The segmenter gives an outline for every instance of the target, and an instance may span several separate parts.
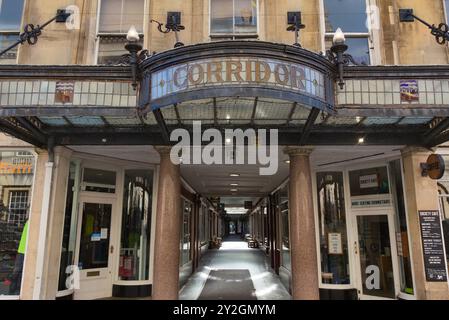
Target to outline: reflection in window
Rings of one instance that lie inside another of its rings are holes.
[[[337,28],[341,28],[345,34],[346,38],[346,42],[349,47],[347,52],[353,56],[356,63],[370,65],[370,49],[369,32],[367,22],[367,13],[366,2],[363,0],[324,0],[325,16],[325,28],[326,50],[332,46],[333,35]]]
[[[116,172],[112,171],[108,171],[97,169],[88,168],[84,168],[83,173],[83,190],[92,192],[109,193],[115,193],[116,176]]]
[[[66,283],[67,277],[73,271],[71,267],[74,263],[74,259],[76,242],[76,235],[78,220],[77,209],[77,203],[79,184],[79,173],[80,169],[79,164],[72,162],[71,161],[69,169],[69,174],[67,186],[66,203],[64,219],[63,234],[61,250],[60,267],[58,290],[62,291],[70,288],[70,283]]]
[[[22,278],[22,272],[26,248],[27,233],[31,190],[33,181],[34,165],[34,157],[29,153],[20,153],[12,151],[1,151],[0,154],[0,295],[19,295]]]
[[[391,179],[391,187],[395,200],[396,218],[396,239],[398,250],[398,256],[400,273],[401,291],[408,294],[414,294],[409,245],[407,230],[407,222],[405,206],[404,193],[402,179],[401,160],[396,160],[389,163],[389,167]]]
[[[379,167],[377,168],[373,168],[351,171],[349,172],[350,186],[350,192],[352,197],[357,196],[376,195],[385,194],[389,194],[389,188],[387,167]]]
[[[350,284],[350,279],[348,249],[345,208],[343,176],[342,172],[326,172],[317,174],[318,212],[321,262],[322,282],[330,284]]]
[[[84,203],[83,206],[82,223],[80,244],[79,257],[79,268],[84,269],[107,268],[109,259],[109,250],[112,204]]]
[[[125,170],[125,177],[122,217],[120,258],[119,267],[119,280],[149,280],[150,233],[153,179],[153,175],[152,171],[146,170]]]
[[[0,50],[6,48],[10,45],[17,41],[20,32],[20,28],[21,24],[24,0],[2,0],[0,3]],[[16,63],[17,53],[17,47],[16,47],[0,57],[0,64],[12,64]]]
[[[180,265],[182,266],[190,261],[190,222],[192,210],[192,206],[193,206],[191,202],[181,198],[182,212],[181,238],[180,245],[181,254]]]
[[[211,34],[257,34],[257,0],[211,0]]]
[[[97,64],[104,64],[113,65],[118,63],[122,55],[128,53],[124,47],[126,42],[126,34],[131,26],[135,26],[141,37],[141,42],[143,37],[144,21],[144,10],[145,0],[102,0],[100,4],[100,17],[98,29],[98,53]]]
[[[288,190],[288,183],[277,193],[278,200],[279,206],[278,205],[280,215],[281,233],[281,265],[287,269],[291,271],[291,258],[290,254],[289,231],[289,213]]]

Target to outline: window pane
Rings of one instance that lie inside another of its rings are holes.
[[[23,4],[24,0],[2,0],[0,3],[0,31],[18,31],[20,28],[22,16],[23,8]]]
[[[86,168],[84,169],[83,178],[84,190],[87,191],[96,192],[111,193],[115,193],[116,175],[115,171],[108,171],[96,169]]]
[[[377,167],[379,168],[374,168],[358,170],[349,172],[350,184],[350,190],[351,196],[363,196],[367,195],[388,194],[389,192],[389,188],[387,168],[385,167]]]
[[[182,210],[183,214],[182,214],[181,237],[180,242],[181,250],[181,254],[180,265],[182,266],[190,261],[190,222],[192,210],[192,203],[184,199],[181,200],[182,206]]]
[[[81,236],[79,254],[79,269],[87,269],[104,268],[108,267],[109,255],[109,242],[111,226],[111,222],[112,204],[84,203],[82,221]]]
[[[368,32],[366,25],[367,16],[366,11],[366,5],[365,0],[324,0],[325,14],[326,32],[333,32],[340,27],[345,32]]]
[[[120,33],[125,33],[129,30],[130,26],[134,25],[138,32],[143,32],[144,4],[144,0],[101,0],[99,31],[99,32]]]
[[[76,234],[78,221],[77,199],[79,184],[79,164],[71,162],[70,164],[68,181],[67,186],[66,204],[64,218],[64,225],[61,251],[59,279],[58,290],[60,291],[70,289],[71,282],[66,283],[68,277],[73,271],[76,241]]]
[[[99,42],[98,57],[97,64],[102,65],[114,65],[118,63],[122,55],[126,54],[128,53],[125,48],[126,41],[126,37],[115,37],[101,36]]]
[[[16,63],[17,55],[17,51],[18,47],[16,47],[1,56],[0,57],[0,64],[14,64]],[[5,49],[9,46],[16,42],[18,38],[18,33],[17,35],[5,34],[0,34],[0,50]]]
[[[354,59],[354,61],[358,64],[366,65],[370,65],[371,61],[370,60],[370,56],[368,38],[364,37],[356,38],[346,37],[346,44],[348,45],[348,49],[346,53],[350,54]],[[332,45],[332,36],[327,36],[325,42],[326,50],[330,49]]]
[[[233,0],[211,0],[211,33],[233,33]]]
[[[121,248],[120,253],[119,276],[119,280],[149,280],[149,259],[151,214],[153,181],[153,175],[152,171],[144,170],[126,170],[125,174],[121,234]]]
[[[319,218],[320,252],[321,260],[322,282],[330,284],[350,284],[350,279],[348,249],[345,208],[343,176],[341,172],[317,173],[318,214]]]
[[[235,23],[235,28],[234,33],[257,33],[257,0],[241,0],[239,1],[235,1],[234,7]]]
[[[28,153],[9,151],[0,151],[0,295],[19,295],[20,291],[24,258],[26,250],[27,231],[31,191],[32,187],[34,170],[34,158],[32,154]]]
[[[360,64],[369,65],[370,63],[370,55],[369,50],[368,39],[366,38],[347,38],[345,43],[349,46],[347,53],[351,55],[354,59],[356,63]]]
[[[392,189],[395,198],[396,220],[396,239],[398,250],[398,256],[400,273],[401,291],[410,294],[414,293],[409,245],[407,230],[407,221],[405,207],[404,192],[403,188],[401,164],[400,160],[396,160],[389,163]]]

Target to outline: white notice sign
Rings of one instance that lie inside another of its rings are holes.
[[[371,174],[373,175],[368,175],[360,176],[359,179],[360,187],[361,189],[366,188],[376,188],[379,186],[378,181],[377,174]]]
[[[101,228],[101,239],[107,239],[108,237],[108,228]]]
[[[328,236],[328,254],[343,254],[342,245],[341,233],[329,233]]]

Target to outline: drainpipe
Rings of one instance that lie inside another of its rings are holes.
[[[33,293],[33,300],[39,300],[44,299],[42,284],[44,273],[45,258],[47,257],[46,247],[46,243],[50,205],[52,180],[54,165],[54,137],[50,137],[48,141],[48,160],[45,166],[45,173],[43,186],[42,209],[41,207],[40,225],[37,252],[35,277]]]

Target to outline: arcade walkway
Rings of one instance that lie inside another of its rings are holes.
[[[248,248],[247,243],[236,236],[230,236],[223,242],[222,247],[218,250],[210,250],[202,257],[199,268],[190,278],[184,287],[180,290],[179,300],[186,300],[208,299],[215,300],[233,299],[240,300],[246,299],[271,300],[286,300],[291,299],[291,296],[282,284],[279,278],[273,271],[270,266],[269,262],[262,250]]]

